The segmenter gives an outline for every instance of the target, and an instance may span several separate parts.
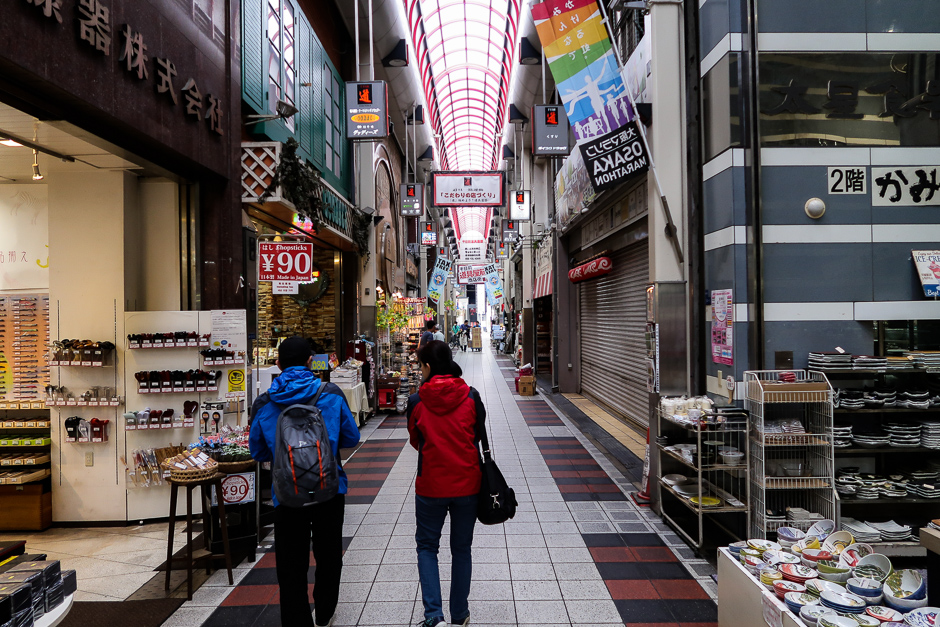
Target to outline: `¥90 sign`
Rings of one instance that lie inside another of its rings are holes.
[[[312,279],[313,265],[312,259],[313,249],[313,243],[279,242],[260,242],[258,258],[259,268],[258,281],[288,281],[309,283]]]

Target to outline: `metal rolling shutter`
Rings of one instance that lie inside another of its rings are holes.
[[[619,415],[644,428],[648,427],[648,412],[647,371],[645,362],[646,290],[649,275],[648,240],[645,239],[611,255],[613,269],[611,273],[595,280],[584,281],[580,286],[581,391]]]

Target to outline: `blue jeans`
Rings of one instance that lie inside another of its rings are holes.
[[[452,571],[450,601],[451,623],[461,623],[469,614],[468,599],[472,573],[472,561],[471,552],[477,507],[477,495],[449,498],[431,498],[416,495],[416,538],[419,576],[426,619],[443,619],[442,599],[438,560],[441,533],[447,513],[451,514],[451,533],[450,540],[452,560]]]

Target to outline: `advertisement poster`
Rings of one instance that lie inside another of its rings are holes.
[[[457,264],[457,282],[462,285],[479,284],[483,284],[486,280],[487,271],[488,266],[476,264]]]
[[[500,206],[505,205],[504,188],[504,173],[496,171],[491,172],[436,172],[432,174],[433,188],[433,204],[437,206],[462,206],[477,207]]]
[[[578,145],[595,193],[615,187],[649,170],[649,159],[635,123],[631,123],[611,133]]]
[[[441,300],[448,275],[452,262],[446,258],[438,257],[435,263],[434,269],[428,285],[428,297],[437,304]]]
[[[503,296],[503,284],[499,274],[498,266],[495,264],[489,264],[485,266],[485,284],[487,299],[490,304],[497,305],[500,303]]]
[[[940,295],[940,250],[931,250],[923,251],[913,250],[912,254],[922,286],[924,290],[925,296],[936,298]]]
[[[0,214],[4,221],[4,228],[0,230],[0,290],[49,289],[48,207],[46,185],[27,185],[11,184],[0,186]]]
[[[726,365],[733,365],[733,301],[732,290],[712,290],[712,320],[711,341],[713,362]]]

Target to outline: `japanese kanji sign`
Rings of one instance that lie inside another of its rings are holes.
[[[610,41],[596,0],[548,0],[532,6],[532,15],[550,68],[566,110],[568,120],[579,142],[610,132],[632,120],[634,116]]]
[[[346,110],[347,116],[346,133],[347,139],[355,141],[367,141],[388,137],[387,92],[386,82],[382,81],[371,81],[369,82],[350,82],[346,84]]]
[[[871,167],[871,177],[873,182],[871,186],[873,206],[922,206],[926,205],[935,206],[940,205],[940,186],[937,179],[938,166],[897,167]]]
[[[922,250],[924,251],[913,250],[912,255],[922,286],[924,290],[925,296],[935,298],[940,297],[940,250]]]
[[[828,167],[828,182],[830,194],[856,194],[863,195],[867,193],[867,169],[864,167]]]
[[[424,185],[419,183],[400,184],[400,211],[402,216],[421,217],[424,215],[423,199],[424,195]]]
[[[457,264],[457,283],[462,285],[475,284],[483,284],[486,280],[486,266],[477,264]]]
[[[258,256],[259,268],[258,281],[291,281],[307,283],[312,281],[313,267],[312,260],[313,244],[300,242],[259,242],[259,252]]]
[[[519,190],[510,192],[509,219],[517,221],[531,221],[531,211],[530,190]]]
[[[485,273],[485,286],[487,301],[493,305],[498,305],[503,297],[503,285],[502,280],[499,274],[499,266],[496,264],[489,264],[484,267]]]
[[[531,116],[532,122],[532,154],[536,156],[564,156],[569,154],[569,128],[567,116],[564,107],[559,105],[534,105]]]
[[[478,207],[501,206],[505,204],[504,193],[505,189],[503,172],[496,171],[490,172],[436,172],[432,173],[433,189],[432,197],[434,206],[461,206]]]
[[[595,192],[614,187],[649,169],[649,158],[634,122],[618,130],[579,145],[585,166]]]

